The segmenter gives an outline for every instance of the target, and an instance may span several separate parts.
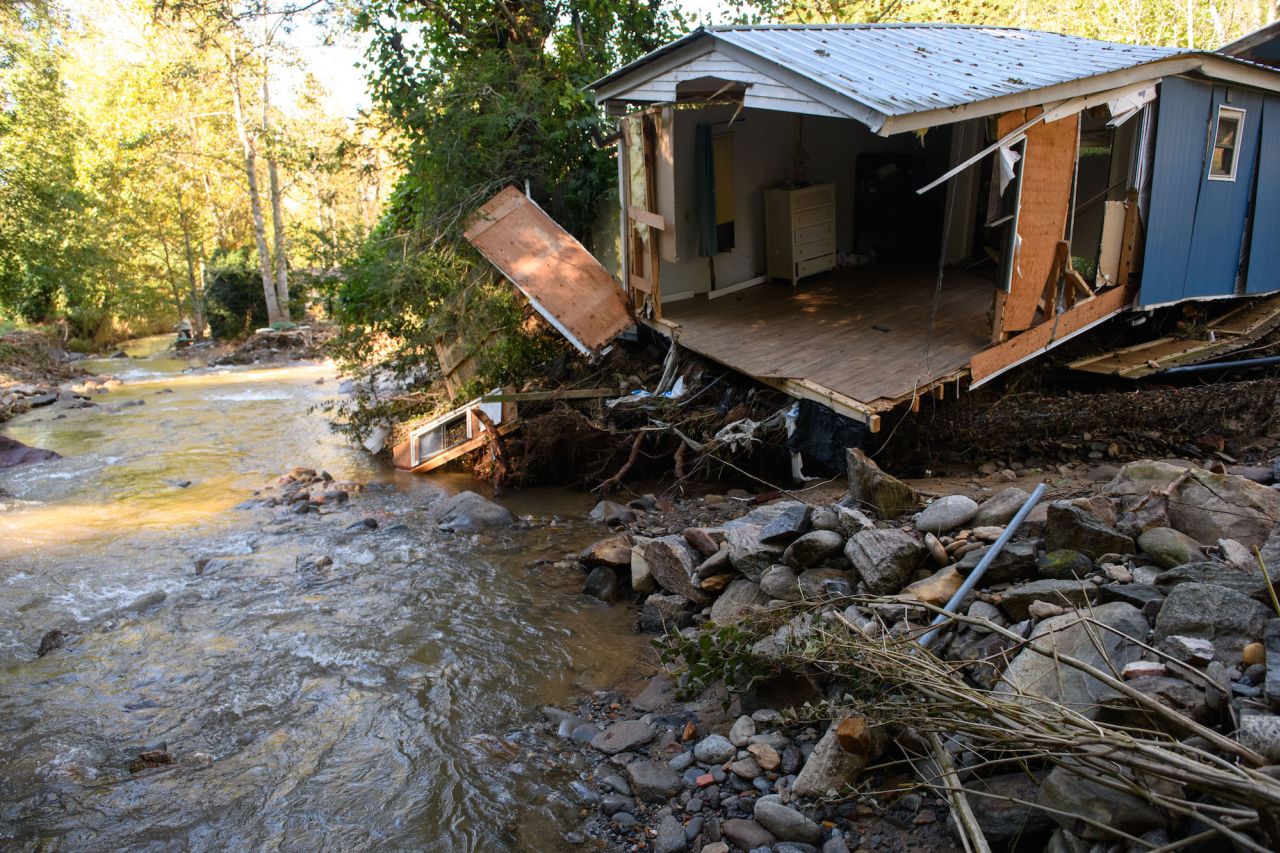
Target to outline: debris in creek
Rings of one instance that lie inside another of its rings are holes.
[[[166,750],[162,748],[143,751],[129,763],[129,773],[136,773],[162,766],[172,764],[174,760],[173,756]]]

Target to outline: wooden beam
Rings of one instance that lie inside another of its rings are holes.
[[[620,396],[619,388],[606,388],[562,389],[543,391],[519,392],[504,392],[485,395],[479,398],[480,402],[485,403],[504,402],[525,402],[550,400],[591,399]]]
[[[666,230],[666,220],[660,215],[635,206],[628,206],[627,211],[629,217],[635,221],[660,231]]]
[[[972,388],[1013,367],[1038,355],[1071,337],[1108,318],[1127,307],[1132,301],[1134,293],[1130,288],[1116,287],[1012,338],[1005,342],[975,355],[970,362]]]
[[[489,440],[487,432],[481,432],[475,436],[424,460],[417,466],[411,469],[415,473],[426,473],[441,467],[450,462],[469,454],[486,446]],[[521,423],[517,420],[498,425],[497,430],[498,435],[505,435],[515,430]]]
[[[653,283],[648,279],[642,276],[631,273],[628,277],[629,288],[635,290],[645,293],[652,294],[654,290]]]

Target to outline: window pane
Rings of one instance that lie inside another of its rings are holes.
[[[1218,123],[1216,141],[1216,145],[1223,146],[1234,147],[1235,145],[1239,122],[1236,117],[1220,116]]]

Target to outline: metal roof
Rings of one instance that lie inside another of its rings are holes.
[[[593,91],[619,80],[664,55],[704,38],[735,47],[783,72],[794,72],[842,97],[853,100],[887,117],[958,106],[1001,96],[1020,93],[1127,68],[1183,53],[1176,48],[1127,45],[1026,29],[942,24],[866,24],[844,25],[713,26],[698,29],[591,84]]]

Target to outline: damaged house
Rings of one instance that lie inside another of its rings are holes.
[[[691,351],[797,398],[817,401],[875,431],[888,410],[977,386],[1118,314],[1191,300],[1255,296],[1216,320],[1203,340],[1164,339],[1074,365],[1082,370],[1133,375],[1243,347],[1280,322],[1280,69],[1266,65],[1276,34],[1266,31],[1237,43],[1239,55],[1120,44],[1021,29],[930,24],[702,27],[591,84],[599,105],[617,120],[620,270],[608,271],[516,189],[505,190],[477,212],[466,235],[530,300],[534,307],[584,353],[599,353],[624,329],[641,322]]]

